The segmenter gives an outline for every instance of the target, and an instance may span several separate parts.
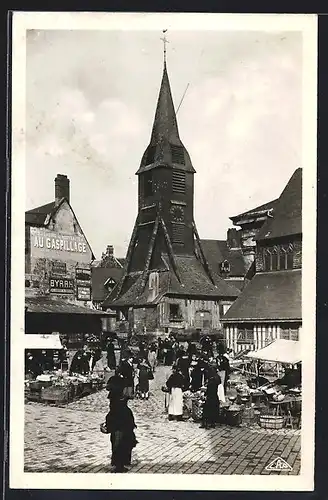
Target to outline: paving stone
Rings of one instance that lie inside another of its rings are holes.
[[[295,429],[268,431],[257,426],[234,428],[221,425],[212,430],[200,429],[199,424],[190,420],[183,422],[169,422],[164,411],[164,393],[160,390],[169,372],[169,368],[159,367],[155,374],[155,380],[151,381],[151,395],[148,401],[133,400],[129,404],[135,416],[137,426],[136,433],[139,443],[133,451],[131,472],[149,473],[212,474],[271,474],[264,469],[275,457],[282,456],[294,468],[290,474],[300,474],[300,431]],[[98,473],[111,471],[110,458],[109,437],[100,433],[99,426],[103,421],[108,410],[107,392],[103,390],[62,407],[46,406],[39,403],[28,402],[25,407],[25,472],[69,472]]]

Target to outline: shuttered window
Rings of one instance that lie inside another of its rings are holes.
[[[174,223],[172,223],[172,239],[173,243],[179,244],[183,244],[184,242],[184,224]]]
[[[186,186],[186,176],[184,171],[179,171],[173,170],[172,173],[172,191],[176,193],[183,194],[185,194]]]
[[[184,153],[184,148],[180,146],[172,145],[170,145],[171,147],[172,162],[175,163],[184,165],[185,164]]]

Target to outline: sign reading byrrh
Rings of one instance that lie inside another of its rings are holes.
[[[50,293],[56,293],[63,294],[70,293],[74,294],[75,290],[75,284],[73,279],[69,278],[62,278],[50,277],[49,283]]]

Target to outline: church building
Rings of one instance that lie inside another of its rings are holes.
[[[217,269],[211,268],[206,257],[197,229],[194,218],[194,180],[195,170],[188,152],[180,139],[164,54],[164,68],[150,142],[143,155],[140,166],[136,174],[138,178],[138,211],[124,265],[122,278],[119,283],[106,299],[103,306],[118,311],[129,323],[131,332],[148,332],[167,333],[177,330],[186,330],[213,331],[221,328],[221,317],[241,292],[232,284],[226,282]]]

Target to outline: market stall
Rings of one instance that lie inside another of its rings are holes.
[[[25,336],[25,399],[28,401],[33,401],[56,404],[60,404],[67,403],[103,388],[104,384],[104,380],[103,373],[89,373],[84,375],[77,373],[69,373],[68,369],[67,352],[60,339],[59,334],[30,334]],[[90,341],[89,349],[91,349],[93,343]]]
[[[274,380],[265,383],[250,391],[250,401],[252,406],[252,394],[263,400],[259,420],[260,425],[267,428],[294,427],[300,427],[301,423],[301,404],[302,400],[301,377],[301,347],[299,341],[294,341],[282,339],[277,339],[265,347],[259,350],[250,352],[245,356],[250,359],[256,361],[257,371],[257,379],[264,373],[268,363],[276,366],[276,371],[277,375]],[[244,386],[245,393],[247,391]]]

